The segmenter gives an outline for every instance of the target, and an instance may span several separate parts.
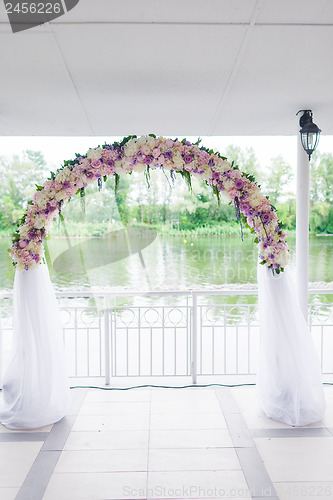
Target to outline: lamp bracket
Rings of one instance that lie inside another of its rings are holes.
[[[296,116],[300,113],[302,112],[303,114],[300,118],[299,123],[301,128],[303,128],[304,125],[310,121],[311,123],[312,121],[312,117],[313,115],[312,110],[306,109],[308,110],[299,110],[296,114]]]

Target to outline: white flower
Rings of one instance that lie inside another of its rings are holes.
[[[137,143],[134,139],[132,139],[126,143],[125,148],[125,152],[126,156],[135,156],[139,149]]]
[[[286,247],[282,252],[281,251],[278,257],[278,260],[281,267],[284,267],[288,264],[290,256],[289,252],[288,251]]]
[[[146,144],[146,138],[145,136],[141,136],[141,137],[137,139],[137,143],[138,147],[139,148],[145,144]]]
[[[44,220],[43,216],[37,216],[35,220],[34,227],[37,229],[42,229],[44,227],[45,223],[45,218]]]
[[[101,158],[103,151],[104,150],[100,147],[96,148],[93,148],[95,149],[90,148],[87,153],[87,157],[91,160],[97,160]]]
[[[140,173],[145,171],[146,167],[147,166],[143,164],[139,164],[139,163],[134,166],[133,167],[133,171]]]
[[[177,170],[181,170],[182,169],[184,164],[184,160],[182,159],[180,151],[175,151],[172,158],[172,161],[174,165]]]
[[[20,227],[20,235],[21,239],[26,239],[28,238],[28,234],[32,228],[27,225],[26,224]]]
[[[48,201],[49,201],[49,197],[42,191],[40,191],[36,193],[35,201],[39,208],[44,209],[45,209]]]
[[[67,196],[67,195],[65,191],[59,190],[61,191],[58,191],[55,195],[55,197],[56,201],[60,202],[62,200],[68,197]]]
[[[67,181],[71,178],[71,171],[69,167],[65,167],[64,169],[59,172],[56,176],[56,180],[60,183],[64,183],[62,182]]]
[[[30,241],[26,248],[30,251],[36,254],[41,252],[42,245],[37,243],[33,241]]]
[[[223,172],[230,169],[231,168],[231,164],[228,161],[224,160],[219,160],[219,161],[215,163],[214,170],[215,171],[219,172]]]
[[[146,139],[146,143],[147,145],[151,150],[154,149],[156,143],[156,139],[153,137],[148,136]]]
[[[212,171],[210,167],[205,167],[205,169],[203,173],[202,173],[200,177],[202,178],[200,179],[206,180],[210,179],[212,176]]]

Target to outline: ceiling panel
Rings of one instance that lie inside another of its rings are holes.
[[[49,24],[15,34],[11,32],[3,3],[0,1],[0,135],[117,135],[152,132],[174,135],[260,135],[295,134],[298,124],[295,114],[299,108],[313,108],[315,120],[325,133],[333,133],[333,65],[331,55],[333,44],[333,0],[317,0],[189,0],[80,0],[79,4],[67,14]]]
[[[223,133],[223,122],[224,116],[230,117],[232,136],[239,128],[241,136],[249,129],[249,135],[293,134],[299,123],[294,114],[300,109],[309,108],[314,111],[315,120],[325,133],[333,133],[333,66],[329,50],[318,50],[321,44],[325,47],[333,47],[333,32],[332,28],[314,27],[262,27],[256,27],[247,45],[242,62],[229,94],[229,98],[223,109],[215,130]]]
[[[92,26],[70,28],[64,26],[58,27],[56,37],[79,95],[90,118],[95,134],[108,133],[144,132],[158,130],[175,130],[175,133],[194,133],[199,128],[207,130],[212,114],[216,107],[221,90],[227,81],[244,34],[244,26],[218,26],[137,26],[132,27],[128,26],[102,27],[96,32]],[[135,41],[135,48],[129,41]],[[89,42],[94,36],[94,44]]]
[[[71,11],[67,15],[58,20],[65,23],[72,22],[81,22],[85,23],[90,22],[131,22],[157,22],[168,23],[172,22],[185,23],[193,22],[198,23],[248,23],[257,2],[257,0],[145,0],[80,0],[79,4]]]

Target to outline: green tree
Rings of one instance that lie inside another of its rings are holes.
[[[282,199],[280,198],[288,193],[285,192],[288,185],[293,176],[292,168],[289,163],[287,163],[281,155],[278,156],[270,160],[268,175],[267,173],[264,183],[265,191],[268,195],[270,200],[274,206]]]
[[[311,179],[310,190],[310,197],[312,201],[323,201],[330,204],[333,200],[333,153],[323,153],[315,152],[312,157],[312,161],[310,163],[310,175]]]
[[[35,191],[35,184],[39,184],[43,183],[49,171],[46,166],[42,153],[29,150],[24,152],[22,157],[16,155],[11,159],[0,157],[0,221],[1,227],[9,227],[14,224],[22,215],[27,205],[27,202],[32,198]]]
[[[259,183],[262,182],[263,178],[262,172],[260,171],[260,167],[259,162],[252,147],[242,148],[238,146],[232,144],[227,146],[224,153],[228,160],[234,161],[239,167],[241,171],[253,175]]]

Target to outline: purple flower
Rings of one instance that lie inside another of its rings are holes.
[[[65,189],[68,189],[70,187],[70,183],[69,181],[65,181],[62,183],[62,187]]]
[[[146,156],[145,160],[144,160],[147,165],[148,165],[153,161],[153,157],[151,155],[147,155],[149,156]]]
[[[94,174],[91,172],[87,172],[86,175],[87,178],[90,179],[94,178]]]
[[[187,146],[191,146],[191,142],[187,141],[185,141],[185,145]]]
[[[280,227],[278,226],[276,226],[275,230],[276,232],[280,232]]]
[[[37,262],[40,260],[40,256],[37,254],[36,253],[33,257],[34,261]]]
[[[275,255],[273,254],[269,254],[268,257],[269,259],[273,260],[275,257]]]
[[[212,178],[217,180],[217,178],[218,180],[220,176],[219,172],[213,172],[212,174]]]
[[[107,165],[111,167],[115,166],[114,165],[114,160],[113,159],[109,159],[107,162]]]
[[[27,271],[29,270],[29,266],[27,264],[25,267],[26,272]]]
[[[30,240],[34,239],[35,235],[35,231],[33,228],[30,232],[29,230],[28,236]]]
[[[267,212],[265,212],[266,213],[263,213],[262,217],[262,221],[265,225],[266,224],[271,220],[271,214]]]
[[[215,163],[213,159],[211,159],[208,161],[208,165],[213,166],[215,165]]]
[[[251,208],[249,204],[247,203],[242,203],[240,206],[240,210],[243,212],[247,212]]]
[[[132,165],[136,165],[138,161],[136,157],[134,157],[131,163]]]
[[[243,180],[241,179],[237,179],[235,182],[235,188],[239,190],[241,190],[243,188],[244,184]]]
[[[184,156],[184,160],[186,164],[187,162],[187,164],[192,162],[193,160],[193,155],[189,154],[188,154]]]
[[[164,157],[168,159],[172,159],[173,155],[172,151],[167,151],[164,153]]]

